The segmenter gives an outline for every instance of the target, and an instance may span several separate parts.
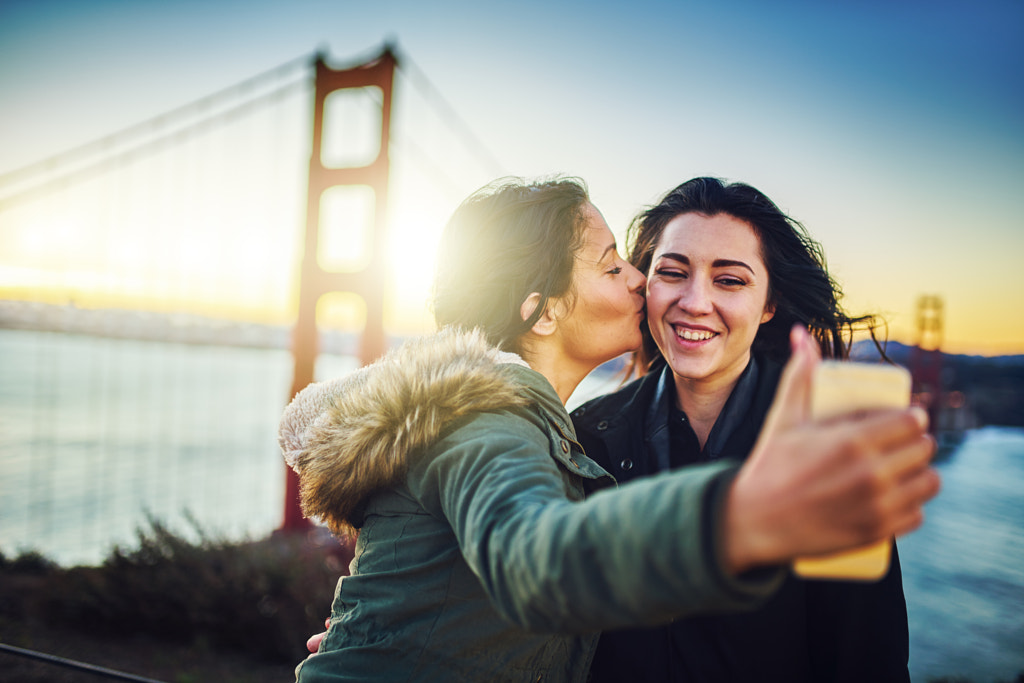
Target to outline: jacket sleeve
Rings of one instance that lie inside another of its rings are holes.
[[[809,646],[815,679],[832,683],[854,683],[868,680],[883,683],[910,683],[908,667],[909,649],[908,621],[899,560],[894,542],[889,573],[877,582],[807,581],[807,598]]]
[[[763,570],[738,579],[723,572],[716,541],[724,488],[734,473],[734,465],[716,463],[650,478],[596,494],[582,502],[568,500],[565,478],[548,450],[553,447],[543,429],[513,414],[482,414],[456,429],[410,466],[407,483],[426,509],[450,523],[462,553],[500,613],[517,625],[534,631],[589,632],[627,626],[655,625],[686,614],[756,607],[776,589],[784,576],[781,570]]]

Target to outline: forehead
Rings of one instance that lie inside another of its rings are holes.
[[[609,248],[615,244],[615,238],[599,210],[589,203],[584,205],[583,210],[585,225],[583,233],[584,243],[580,252],[580,257],[585,260],[592,261],[599,260]]]
[[[692,258],[702,258],[742,260],[753,266],[752,260],[763,267],[760,241],[754,230],[748,222],[727,214],[718,214],[710,217],[695,213],[687,213],[675,217],[666,224],[655,250],[655,258],[666,253],[676,253]]]

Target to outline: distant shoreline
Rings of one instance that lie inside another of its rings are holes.
[[[8,329],[77,334],[109,338],[172,343],[286,350],[290,348],[291,326],[229,320],[186,313],[172,313],[118,309],[86,309],[71,305],[58,305],[22,301],[0,300],[0,329]],[[321,330],[321,352],[356,356],[358,347],[358,334],[335,330]],[[401,339],[392,339],[390,343],[398,343]]]
[[[85,309],[72,305],[54,305],[35,302],[0,300],[0,329],[20,330],[83,335],[104,338],[202,346],[290,350],[291,328],[287,326],[221,319],[186,313],[172,313],[115,309]],[[967,405],[958,412],[970,415],[969,426],[997,425],[1024,426],[1024,355],[980,356],[940,353],[943,401],[952,393],[958,393]],[[358,358],[360,334],[336,329],[320,329],[319,354]],[[913,370],[916,347],[890,340],[884,347],[889,360]],[[853,343],[851,359],[871,362],[880,358],[872,340],[861,340]],[[622,369],[621,357],[595,370],[595,378],[608,377]],[[386,343],[392,347],[401,343],[406,337],[390,337]],[[601,385],[600,393],[614,387]]]

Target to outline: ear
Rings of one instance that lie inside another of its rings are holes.
[[[767,302],[763,313],[761,317],[760,323],[763,324],[769,321],[774,317],[775,309],[775,305],[771,302]]]
[[[548,304],[540,316],[535,322],[531,328],[532,332],[540,336],[548,336],[554,333],[558,323],[552,313],[551,299]],[[521,306],[521,316],[524,321],[528,319],[535,311],[540,302],[540,293],[534,292],[529,295],[524,301]]]

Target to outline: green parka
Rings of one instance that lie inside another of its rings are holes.
[[[309,657],[296,669],[299,681],[585,681],[599,631],[624,626],[653,625],[698,612],[718,612],[759,606],[781,583],[783,570],[766,570],[732,578],[721,569],[718,538],[723,494],[737,466],[721,462],[646,479],[584,499],[583,480],[610,478],[579,446],[568,414],[548,381],[516,358],[489,347],[477,333],[446,331],[405,344],[377,363],[331,385],[312,387],[299,394],[284,416],[281,442],[287,458],[299,473],[304,510],[327,521],[334,531],[359,530],[354,561],[336,589],[329,629],[318,654]]]

